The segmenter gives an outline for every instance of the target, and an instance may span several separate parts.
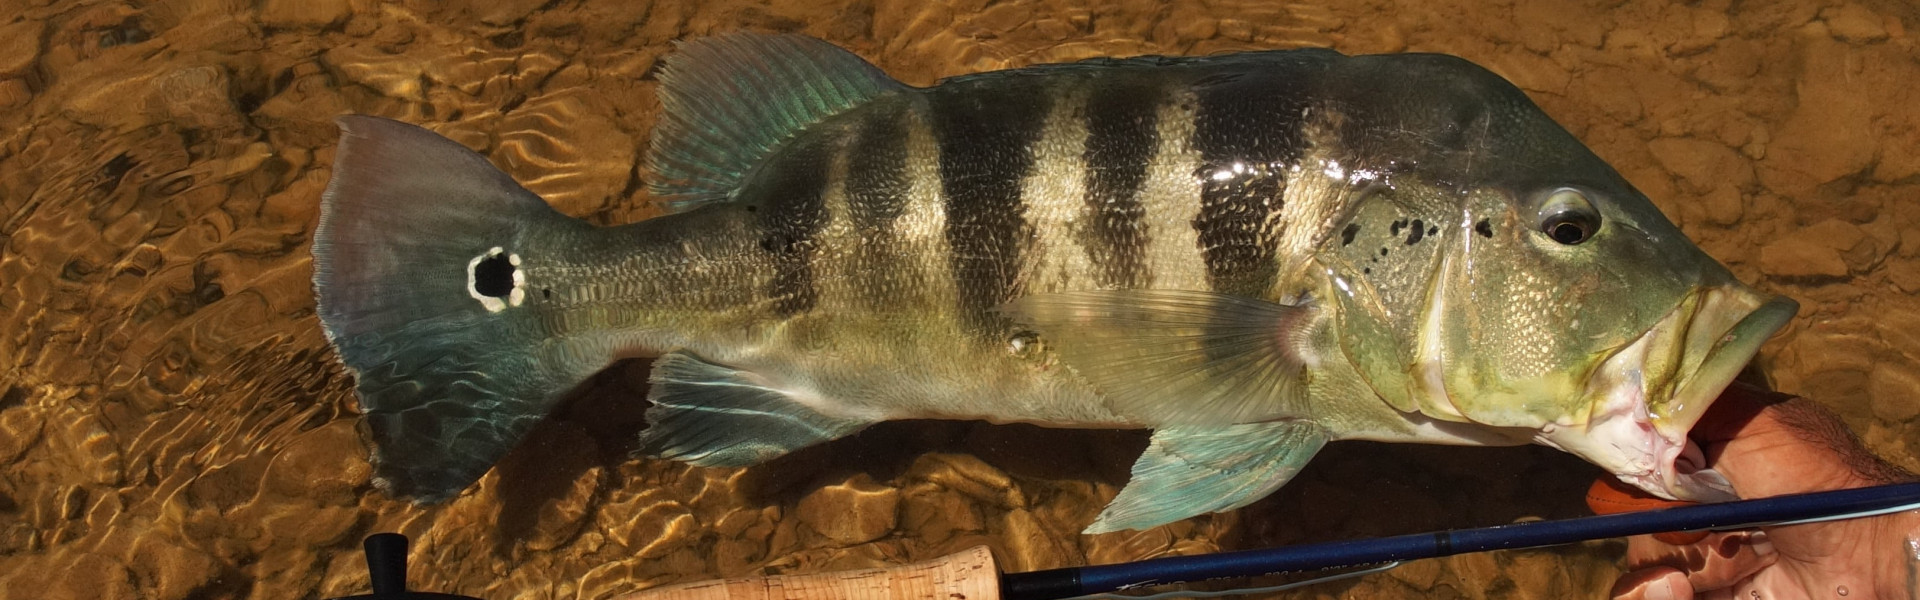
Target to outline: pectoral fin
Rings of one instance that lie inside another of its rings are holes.
[[[640,436],[640,451],[647,455],[683,461],[700,466],[748,466],[775,458],[800,448],[845,436],[868,425],[868,421],[834,417],[815,411],[756,373],[712,363],[684,351],[674,351],[656,360],[652,373],[649,400],[653,405],[647,412],[648,427]]]
[[[1329,438],[1320,425],[1307,421],[1291,420],[1204,428],[1169,428],[1156,430],[1147,449],[1132,467],[1132,479],[1083,533],[1092,534],[1131,529],[1143,529],[1202,514],[1240,508],[1270,494],[1296,475]]]
[[[1115,412],[1144,423],[1182,425],[1223,425],[1309,416],[1305,410],[1301,340],[1314,310],[1311,305],[1289,306],[1212,292],[1161,290],[1069,291],[1028,296],[1003,304],[998,310],[1014,321],[1034,328],[1048,348],[1101,392]]]

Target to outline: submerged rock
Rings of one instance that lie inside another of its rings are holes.
[[[896,488],[881,486],[864,474],[860,474],[843,483],[823,487],[811,493],[801,500],[794,516],[817,532],[840,545],[853,545],[876,540],[892,531],[899,522],[900,491]]]
[[[259,19],[262,24],[282,28],[320,28],[344,21],[351,13],[349,0],[264,0],[260,6]]]
[[[1916,376],[1912,357],[1901,359],[1891,357],[1875,366],[1868,376],[1868,383],[1873,415],[1885,421],[1898,424],[1904,423],[1911,427],[1920,427],[1920,423],[1908,423],[1920,416],[1920,395],[1913,392],[1920,389],[1920,376]]]
[[[1772,276],[1792,278],[1837,278],[1846,276],[1849,272],[1848,266],[1837,250],[1824,244],[1798,237],[1792,237],[1768,244],[1761,249],[1759,264],[1762,271]]]

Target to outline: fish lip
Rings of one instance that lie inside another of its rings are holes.
[[[1763,295],[1737,283],[1698,289],[1641,336],[1603,361],[1588,384],[1591,411],[1577,420],[1547,424],[1535,437],[1535,442],[1570,452],[1610,471],[1621,480],[1665,499],[1710,502],[1734,500],[1739,496],[1724,477],[1706,467],[1703,454],[1686,436],[1708,407],[1756,354],[1760,346],[1791,319],[1799,306],[1789,298]]]
[[[1716,472],[1704,468],[1704,459],[1687,436],[1708,408],[1756,355],[1762,345],[1789,322],[1798,311],[1798,302],[1782,296],[1770,296],[1735,323],[1709,338],[1711,345],[1699,364],[1679,379],[1669,400],[1662,406],[1653,406],[1655,430],[1663,443],[1660,467],[1661,485],[1674,499],[1700,501],[1724,501],[1738,498],[1730,484]],[[1742,287],[1709,289],[1699,312],[1704,313],[1760,297],[1756,293]],[[1687,467],[1699,467],[1698,471],[1686,472]]]

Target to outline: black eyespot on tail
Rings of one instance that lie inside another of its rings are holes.
[[[1409,236],[1405,244],[1412,245],[1421,241],[1426,233],[1426,225],[1420,220],[1416,219],[1412,223]]]
[[[1350,245],[1354,240],[1357,234],[1360,230],[1360,226],[1356,223],[1349,223],[1344,229],[1342,233],[1342,246]]]
[[[1475,231],[1482,236],[1490,239],[1494,236],[1491,228],[1490,221],[1486,219],[1482,219],[1475,224]]]
[[[488,255],[475,264],[473,271],[474,291],[482,295],[495,298],[507,298],[514,288],[514,273],[516,269],[505,252],[496,252]]]

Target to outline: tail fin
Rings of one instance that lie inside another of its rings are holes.
[[[557,212],[474,152],[423,128],[379,118],[349,115],[338,120],[342,133],[313,246],[319,318],[343,362],[357,375],[360,406],[374,442],[376,484],[394,494],[430,503],[451,497],[478,479],[550,410],[560,397],[605,364],[589,364],[591,353],[551,340],[535,304],[520,291],[519,254],[572,228],[590,227]]]

